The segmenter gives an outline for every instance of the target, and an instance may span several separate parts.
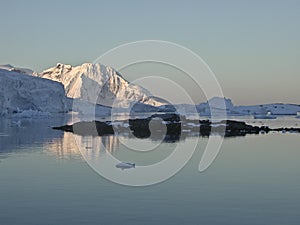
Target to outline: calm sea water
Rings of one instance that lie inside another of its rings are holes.
[[[155,185],[144,187],[129,187],[116,184],[103,178],[93,171],[83,159],[72,134],[50,129],[51,127],[67,123],[68,118],[56,118],[12,120],[0,119],[0,224],[111,224],[203,224],[207,225],[214,224],[249,224],[283,225],[300,224],[300,134],[280,133],[273,133],[262,135],[250,135],[245,137],[229,138],[224,141],[220,152],[213,164],[203,173],[198,172],[199,162],[207,142],[207,138],[200,138],[197,148],[192,158],[182,170],[170,179]],[[117,137],[92,138],[88,136],[86,140],[101,141],[114,156],[122,160],[131,160],[144,165],[154,163],[168,156],[177,143],[163,143],[153,151],[147,152],[129,152],[122,143],[150,146],[156,144],[148,140],[136,140],[123,138],[121,144]],[[271,123],[272,126],[296,126],[300,121],[291,117],[281,117],[274,121],[255,121],[248,118],[243,118],[251,123],[262,124]],[[185,139],[183,144],[188,146],[194,139]]]

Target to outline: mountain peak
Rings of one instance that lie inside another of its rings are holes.
[[[65,88],[67,96],[73,98],[78,98],[103,105],[110,106],[114,103],[120,104],[124,107],[128,107],[133,102],[139,102],[155,106],[163,105],[166,103],[154,98],[152,96],[147,90],[137,85],[131,84],[123,78],[121,74],[111,67],[103,65],[99,63],[84,63],[78,66],[73,66],[59,63],[54,67],[46,70],[37,75],[40,77],[50,79],[62,83]]]

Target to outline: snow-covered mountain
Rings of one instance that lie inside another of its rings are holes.
[[[60,82],[64,85],[66,93],[68,97],[77,99],[79,98],[90,102],[112,107],[113,103],[119,107],[127,107],[133,103],[131,102],[138,102],[153,106],[160,106],[166,104],[164,101],[154,97],[145,89],[137,85],[131,84],[127,81],[116,71],[113,68],[99,64],[85,63],[79,66],[72,66],[59,63],[54,67],[37,74],[37,76]]]
[[[68,108],[67,100],[63,86],[59,83],[45,79],[40,78],[29,75],[23,71],[19,71],[14,69],[6,69],[0,69],[0,115],[23,113],[26,111],[30,113],[35,112],[45,112],[49,113],[66,112]]]

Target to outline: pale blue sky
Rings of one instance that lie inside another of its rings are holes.
[[[156,39],[174,42],[189,48],[203,58],[215,73],[223,89],[225,95],[233,99],[236,104],[246,104],[272,102],[290,102],[300,104],[299,92],[300,76],[300,1],[228,1],[224,0],[216,1],[91,1],[38,1],[30,0],[26,1],[0,0],[0,24],[1,28],[0,37],[0,64],[10,63],[16,66],[23,66],[39,71],[52,66],[59,62],[75,65],[85,62],[91,62],[106,51],[121,44],[144,39]]]

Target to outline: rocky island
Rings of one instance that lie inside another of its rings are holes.
[[[154,140],[162,140],[168,142],[173,142],[185,137],[200,136],[207,137],[211,135],[221,135],[226,137],[243,136],[250,134],[254,134],[267,133],[272,131],[277,132],[296,132],[300,133],[300,128],[279,128],[273,129],[266,126],[253,126],[241,121],[227,120],[223,120],[216,122],[212,122],[208,120],[191,120],[177,114],[155,114],[146,118],[131,119],[127,120],[107,121],[86,121],[78,122],[72,125],[66,125],[52,128],[74,133],[83,136],[94,136],[117,135],[124,135],[137,138],[150,138]]]

